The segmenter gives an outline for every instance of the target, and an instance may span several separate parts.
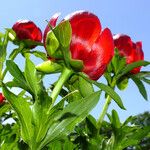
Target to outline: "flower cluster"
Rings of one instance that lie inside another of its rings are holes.
[[[142,50],[142,46],[141,42],[138,42],[134,43],[129,36],[121,34],[117,34],[113,36],[112,35],[110,29],[106,28],[102,30],[101,24],[99,18],[95,15],[92,13],[85,11],[78,11],[76,12],[71,14],[64,18],[62,22],[65,20],[69,20],[72,30],[72,36],[70,45],[69,50],[70,48],[71,58],[75,60],[81,60],[83,63],[83,67],[82,71],[88,75],[91,79],[95,80],[99,79],[100,76],[102,76],[107,66],[111,60],[114,55],[114,45],[119,51],[120,56],[122,56],[126,58],[126,63],[129,64],[144,59],[144,55]],[[29,40],[41,42],[42,38],[42,34],[40,29],[31,21],[21,20],[23,21],[19,21],[14,24],[13,29],[16,33],[17,36],[19,40],[22,40],[29,39]],[[43,41],[44,45],[46,45],[46,40],[48,32],[51,32],[50,25],[53,29],[54,28],[56,27],[56,23],[59,16],[58,14],[55,14],[50,20],[44,32]],[[140,71],[141,67],[137,67],[139,68],[135,68],[130,72],[136,74]],[[49,57],[53,59],[53,56],[47,56]]]

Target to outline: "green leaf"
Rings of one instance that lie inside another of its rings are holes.
[[[145,78],[142,78],[142,79],[145,83],[150,84],[150,80]]]
[[[4,105],[0,105],[0,118],[2,114],[8,112],[9,111],[11,107],[10,104],[6,103]]]
[[[124,68],[120,74],[118,74],[117,79],[117,80],[122,76],[126,74],[130,71],[134,69],[135,68],[142,66],[145,66],[150,65],[150,62],[146,61],[137,61],[139,62],[135,62],[131,64],[129,64]]]
[[[26,80],[23,73],[22,72],[16,64],[11,60],[7,60],[6,63],[7,68],[10,73],[14,78],[14,79],[10,84],[9,82],[10,86],[14,87],[12,86],[16,87],[20,87],[28,91],[29,92],[30,91],[28,86],[26,82]]]
[[[150,131],[150,126],[146,126],[146,127],[135,129],[138,127],[131,127],[133,128],[131,132],[131,130],[127,131],[129,132],[127,136],[125,136],[127,137],[123,139],[120,144],[122,148],[122,149],[132,145],[136,145],[139,144],[142,139],[147,136]]]
[[[21,126],[21,134],[24,141],[28,143],[30,139],[30,136],[31,138],[33,133],[32,130],[32,122],[31,124],[32,115],[31,110],[29,105],[25,100],[25,99],[12,93],[12,92],[8,90],[6,86],[3,84],[2,90],[4,95],[11,105],[16,113],[17,113]]]
[[[97,134],[97,123],[95,119],[92,115],[88,115],[86,118],[86,123],[89,130],[93,137],[94,136]]]
[[[150,77],[150,71],[142,71],[134,75],[135,76],[139,78],[148,77]]]
[[[142,95],[145,100],[148,100],[147,95],[147,93],[144,85],[141,80],[136,77],[132,76],[131,78],[137,86],[141,95]]]
[[[131,122],[132,121],[134,117],[133,116],[129,116],[124,122],[122,126],[124,126]]]
[[[67,20],[65,21],[63,21],[53,29],[53,31],[60,44],[64,47],[68,47],[71,41],[72,31],[72,29],[69,21]]]
[[[126,110],[126,108],[125,108],[121,99],[119,95],[110,87],[102,83],[99,83],[93,80],[91,80],[81,73],[79,73],[80,76],[89,82],[95,85],[100,88],[100,89],[104,91],[109,95],[110,95],[111,98],[117,103],[120,108]]]
[[[79,77],[79,90],[82,96],[84,97],[88,96],[94,92],[94,90],[93,85],[81,77]]]
[[[3,39],[0,44],[0,77],[3,69],[3,63],[5,62],[6,56],[7,51],[6,50],[8,42],[8,32],[6,32],[3,38]]]
[[[112,110],[112,124],[114,127],[119,129],[121,125],[118,114],[115,110]]]
[[[110,95],[110,96],[117,104],[120,108],[126,110],[126,108],[125,108],[121,99],[119,95],[110,87],[102,83],[94,82],[94,84],[100,88],[100,89],[104,91],[109,95]]]
[[[47,60],[47,56],[45,52],[35,51],[30,51],[30,53],[31,53],[37,57],[40,58],[45,61]]]
[[[31,90],[34,94],[35,95],[37,95],[39,91],[39,82],[37,77],[35,65],[34,66],[33,62],[29,61],[31,60],[27,58],[26,61],[25,68],[25,72],[24,72],[27,83]]]
[[[7,68],[11,75],[18,81],[24,84],[26,84],[25,78],[23,74],[17,65],[11,60],[7,60],[6,63]]]
[[[56,120],[50,127],[46,137],[43,142],[42,145],[46,145],[47,144],[53,140],[57,138],[63,133],[63,134],[67,134],[74,129],[75,125],[82,121],[96,105],[99,99],[100,93],[101,92],[96,92],[85,98],[80,100],[80,104],[79,101],[71,102],[73,103],[68,104],[66,108],[62,111],[59,113],[58,111],[58,115],[54,118],[53,116],[50,118]],[[61,121],[59,119],[67,113],[70,114],[74,115],[72,116],[67,118],[63,118],[65,119]]]
[[[56,37],[53,31],[49,31],[46,38],[46,49],[47,51],[49,56],[53,56],[58,48],[59,46],[59,42]]]

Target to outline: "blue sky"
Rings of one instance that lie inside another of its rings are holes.
[[[46,21],[44,20],[48,20],[52,15],[57,12],[61,12],[62,18],[68,14],[74,11],[81,10],[87,10],[92,12],[96,14],[99,18],[101,22],[103,28],[108,27],[111,29],[112,33],[122,33],[127,34],[131,37],[133,41],[143,41],[143,49],[145,56],[145,60],[150,61],[150,45],[149,47],[150,40],[149,36],[150,32],[150,15],[149,11],[150,1],[146,0],[128,0],[124,1],[118,0],[76,0],[72,1],[66,0],[31,0],[23,0],[25,1],[17,0],[9,1],[11,0],[6,0],[1,2],[0,25],[0,32],[4,31],[4,28],[7,27],[11,28],[16,21],[20,19],[28,19],[34,21],[43,31],[46,25]],[[150,101],[146,102],[141,96],[138,91],[138,90],[131,80],[128,87],[126,91],[118,91],[123,100],[124,104],[128,111],[124,111],[118,108],[118,107],[114,102],[109,109],[117,109],[122,120],[124,120],[127,116],[131,115],[135,115],[143,112],[150,109]],[[105,100],[101,100],[97,107],[91,113],[97,118],[101,110],[101,106],[104,101]],[[150,99],[150,88],[146,85],[149,101]],[[150,67],[145,68],[142,70],[150,70]],[[98,80],[103,82],[103,79]],[[21,61],[19,58],[17,62]],[[50,80],[54,79],[52,76]],[[103,97],[100,98],[103,99]]]

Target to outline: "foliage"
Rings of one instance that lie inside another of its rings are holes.
[[[120,55],[119,49],[114,50],[112,34],[108,28],[104,29],[100,35],[101,27],[100,21],[97,16],[89,12],[84,11],[75,13],[67,19],[56,25],[58,15],[51,19],[46,30],[46,38],[42,44],[41,30],[31,21],[20,21],[15,24],[12,29],[6,29],[5,33],[0,33],[0,87],[2,91],[0,95],[0,149],[17,150],[52,150],[56,149],[59,150],[63,149],[68,150],[89,150],[93,149],[100,150],[119,150],[133,148],[144,148],[149,146],[149,134],[150,130],[148,114],[141,115],[137,117],[128,117],[125,122],[121,122],[116,110],[112,110],[111,114],[107,114],[107,110],[113,99],[122,110],[128,109],[124,107],[123,101],[119,95],[114,91],[117,86],[119,90],[126,90],[130,78],[134,81],[144,99],[148,99],[147,93],[144,84],[150,84],[150,71],[140,71],[141,66],[148,66],[150,62],[139,59],[130,63],[126,63],[126,58]],[[91,110],[96,106],[101,96],[104,92],[106,100],[103,106],[102,112],[97,120],[90,114]],[[96,81],[102,74],[106,78],[107,84]],[[43,63],[36,65],[31,56],[42,59]],[[57,81],[51,81],[50,75],[54,75],[59,72],[59,77]],[[13,43],[15,48],[11,51],[8,48],[9,43]],[[15,58],[20,57],[21,64],[25,66],[16,63]],[[11,77],[10,81],[6,80],[8,73]],[[40,46],[45,48],[47,52],[41,51]],[[108,122],[104,120],[106,113],[109,120]],[[136,73],[131,71],[137,68]],[[90,25],[89,19],[94,24]],[[93,30],[87,30],[90,26]],[[48,80],[45,76],[49,76]],[[108,51],[111,54],[108,56]],[[103,61],[100,64],[99,60]],[[147,142],[146,147],[144,142]],[[89,46],[91,51],[89,53]],[[95,87],[97,85],[97,91]],[[29,26],[33,29],[28,28]],[[74,56],[76,53],[77,57]]]

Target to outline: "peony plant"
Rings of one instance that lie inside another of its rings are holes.
[[[121,34],[117,34],[113,36],[109,28],[102,29],[101,23],[98,17],[91,12],[85,11],[77,11],[65,17],[60,23],[56,24],[60,14],[55,14],[48,22],[42,37],[42,32],[33,21],[25,20],[20,20],[15,23],[11,29],[6,29],[6,33],[0,33],[0,84],[2,91],[0,94],[0,143],[1,149],[16,150],[54,150],[52,149],[65,150],[90,150],[94,149],[99,150],[122,150],[132,146],[138,145],[143,138],[147,137],[150,130],[149,126],[142,127],[134,125],[130,126],[130,121],[131,123],[134,117],[129,117],[125,122],[121,122],[116,110],[112,110],[110,115],[107,111],[113,99],[119,107],[124,110],[126,109],[120,96],[115,91],[115,89],[126,90],[130,78],[134,81],[143,97],[147,100],[147,93],[143,83],[150,83],[150,71],[141,71],[142,66],[150,65],[150,61],[144,61],[144,54],[141,42],[134,43],[128,35]],[[91,110],[96,106],[101,97],[101,93],[104,93],[106,99],[98,118],[96,119],[90,115]],[[24,69],[19,69],[22,67],[14,61],[16,57],[21,57],[21,64],[24,64]],[[42,59],[42,63],[36,65],[33,61],[32,56]],[[51,81],[50,75],[54,76],[59,73],[59,78],[56,82]],[[15,48],[10,52],[8,46],[10,42],[13,43]],[[101,83],[98,79],[102,76],[105,78],[107,83]],[[12,76],[12,80],[6,81],[7,72]],[[107,114],[109,121],[105,121],[104,118]],[[41,46],[45,50],[41,52]],[[48,76],[49,78],[45,80],[45,76]],[[45,86],[46,82],[50,86]]]

